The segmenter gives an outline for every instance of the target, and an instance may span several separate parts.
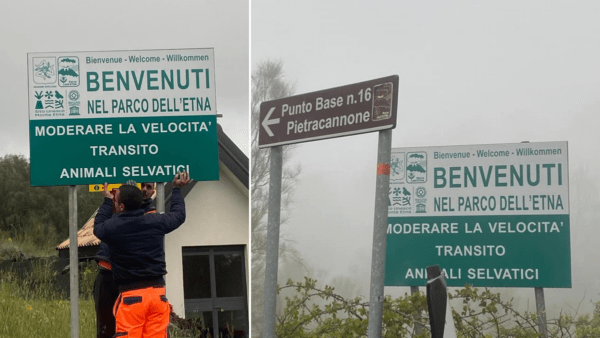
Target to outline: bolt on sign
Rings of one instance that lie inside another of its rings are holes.
[[[447,284],[451,286],[463,286],[467,284],[483,287],[546,287],[571,288],[571,262],[567,142],[544,142],[540,143],[525,143],[392,149],[390,181],[385,278],[385,286],[412,286],[425,285],[427,281],[426,266],[438,265],[446,272]]]
[[[219,180],[214,53],[212,48],[201,49],[77,52],[45,53],[28,53],[28,71],[31,172],[31,186],[40,186],[96,184],[100,182],[121,183],[132,179],[138,181],[170,181],[176,172],[186,170],[194,180]]]
[[[344,86],[263,102],[260,108],[260,117],[259,148],[268,147],[324,139],[395,128],[399,77],[395,75],[382,78]]]

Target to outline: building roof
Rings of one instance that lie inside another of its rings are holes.
[[[235,176],[246,188],[249,188],[249,159],[225,133],[220,125],[218,125],[218,137],[219,159]],[[97,210],[93,214],[78,232],[78,247],[94,246],[99,245],[101,241],[93,234],[93,228],[95,217]],[[169,211],[172,188],[172,183],[168,182],[165,186],[165,211]],[[197,181],[192,182],[182,188],[182,193],[184,197],[192,190]],[[67,239],[56,247],[57,250],[69,249],[71,240]]]
[[[92,246],[100,244],[100,240],[93,234],[93,227],[95,218],[97,211],[97,209],[84,225],[77,233],[78,241],[78,247]],[[58,250],[65,249],[69,248],[70,242],[69,238],[60,244],[55,248]]]

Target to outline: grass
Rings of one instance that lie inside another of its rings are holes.
[[[58,288],[56,279],[57,273],[43,259],[32,262],[31,270],[24,275],[10,269],[0,273],[0,337],[14,338],[47,337],[71,337],[70,301],[66,299],[64,293]],[[83,265],[80,287],[82,292],[79,301],[79,337],[96,337],[96,329],[94,305],[91,295],[90,267]],[[45,251],[49,254],[49,250],[32,249],[35,243],[5,237],[0,242],[0,260],[22,260]]]
[[[56,299],[25,299],[19,295],[23,292],[18,284],[3,282],[0,286],[0,337],[21,338],[39,337],[38,338],[70,337],[70,301]],[[96,332],[95,325],[95,313],[93,300],[79,299],[80,337],[95,337]]]
[[[66,295],[58,288],[56,279],[58,272],[53,270],[44,260],[38,260],[32,263],[31,269],[25,274],[19,273],[12,269],[0,272],[0,338],[22,338],[71,337],[70,320],[70,302],[65,299]],[[97,272],[95,262],[80,263],[79,338],[96,337],[96,325],[94,304],[92,294],[93,283]],[[15,240],[0,232],[0,261],[5,260],[23,261],[34,255],[42,253],[47,257],[51,251],[44,249],[34,249],[34,243],[30,241]],[[210,335],[202,335],[201,325],[194,321],[184,320],[176,318],[169,329],[170,338],[189,338],[210,337]]]

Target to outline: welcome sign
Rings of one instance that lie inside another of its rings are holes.
[[[99,182],[121,183],[131,179],[138,181],[170,181],[176,171],[187,170],[194,180],[219,180],[214,53],[213,48],[202,49],[80,52],[45,53],[28,53],[28,68],[31,170],[31,186],[95,184]]]
[[[447,286],[463,286],[467,284],[485,287],[571,287],[570,233],[567,142],[505,144],[392,149],[387,237],[385,286],[412,286],[425,285],[427,281],[426,266],[437,265],[446,271]]]

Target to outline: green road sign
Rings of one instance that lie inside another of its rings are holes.
[[[75,185],[96,184],[100,182],[121,183],[131,179],[138,181],[171,181],[176,171],[186,170],[194,180],[219,180],[214,59],[214,49],[186,49],[181,50],[108,51],[100,52],[28,53],[31,178],[31,186]]]
[[[570,233],[567,146],[565,142],[412,148],[392,149],[387,237],[385,286],[411,286],[426,285],[426,266],[438,265],[446,272],[447,284],[451,286],[463,286],[467,284],[484,287],[571,287]]]

